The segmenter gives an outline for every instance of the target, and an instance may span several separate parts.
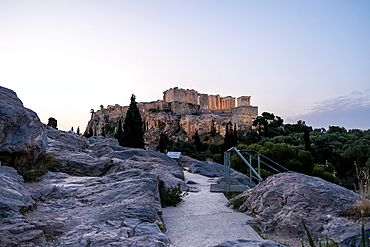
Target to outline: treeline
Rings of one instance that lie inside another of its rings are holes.
[[[180,151],[194,158],[202,160],[210,159],[223,164],[223,152],[234,145],[240,150],[255,150],[266,156],[290,170],[306,174],[320,177],[331,182],[343,185],[347,187],[353,187],[353,182],[357,183],[356,166],[361,170],[370,168],[370,130],[365,130],[353,129],[347,130],[343,127],[331,126],[327,130],[323,128],[314,130],[311,126],[307,126],[304,121],[299,121],[295,124],[284,124],[284,120],[272,113],[265,112],[253,122],[253,128],[248,131],[236,130],[236,126],[231,124],[227,125],[226,135],[223,139],[222,143],[217,143],[217,138],[221,138],[219,133],[209,133],[200,138],[197,131],[191,142],[171,142],[165,135],[161,134],[161,144],[158,146],[160,151],[168,150],[175,151]],[[239,157],[234,155],[231,159],[231,166],[240,172],[247,173],[248,169],[242,163]],[[265,177],[271,174],[269,171],[263,171]],[[209,141],[212,140],[215,144]]]

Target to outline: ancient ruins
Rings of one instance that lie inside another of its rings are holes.
[[[163,100],[159,100],[152,102],[144,102],[138,103],[146,131],[145,135],[146,143],[155,142],[160,133],[165,133],[171,138],[175,140],[188,140],[198,131],[199,135],[210,133],[213,122],[218,133],[224,136],[226,129],[226,125],[231,123],[233,127],[236,126],[238,130],[249,130],[252,126],[252,122],[258,117],[258,106],[251,106],[251,96],[241,96],[237,98],[230,96],[222,97],[219,95],[210,95],[200,93],[193,89],[183,89],[176,87],[163,91]],[[101,132],[101,129],[108,124],[112,126],[116,126],[118,121],[125,118],[128,106],[109,105],[105,109],[102,105],[100,110],[92,113],[92,117],[88,124],[87,129],[91,127],[98,136]]]

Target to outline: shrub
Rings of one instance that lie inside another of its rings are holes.
[[[339,178],[335,177],[330,173],[326,171],[324,167],[317,164],[315,164],[311,175],[314,176],[319,177],[323,179],[332,183],[338,184],[339,186],[340,182]]]
[[[22,167],[17,168],[17,171],[19,175],[21,175],[26,182],[35,182],[40,181],[42,176],[46,174],[49,171],[55,171],[55,167],[59,166],[59,164],[53,156],[49,154],[45,154],[45,155],[39,157],[34,163],[22,166]]]
[[[160,195],[161,203],[162,207],[173,206],[175,206],[182,201],[183,197],[188,194],[186,193],[182,193],[181,188],[180,190],[180,185],[179,183],[176,187],[172,187],[172,186],[168,189],[164,189],[163,187],[160,191]]]

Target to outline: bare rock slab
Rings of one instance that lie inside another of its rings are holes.
[[[44,133],[44,127],[36,113],[31,110],[24,107],[22,101],[17,97],[16,93],[11,90],[0,86],[0,160],[3,165],[18,167],[36,160],[38,156],[45,152],[47,144],[46,136]]]
[[[361,198],[359,195],[345,188],[326,181],[319,178],[297,173],[282,173],[270,177],[265,181],[253,188],[245,191],[240,195],[230,200],[229,206],[236,202],[244,201],[238,209],[243,212],[255,217],[254,223],[260,227],[261,231],[269,237],[279,236],[279,240],[286,241],[283,239],[297,239],[301,238],[306,239],[301,220],[302,215],[313,239],[325,239],[325,234],[328,233],[329,238],[333,238],[339,243],[344,246],[357,246],[354,240],[348,241],[351,239],[357,239],[360,235],[360,222],[355,222],[340,216],[339,213],[348,209],[356,204]],[[299,245],[299,240],[294,243]],[[356,233],[354,229],[359,230]]]

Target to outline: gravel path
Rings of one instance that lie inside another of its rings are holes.
[[[244,214],[233,210],[225,206],[228,201],[222,193],[214,193],[210,192],[210,184],[214,183],[212,179],[196,174],[185,172],[185,176],[186,182],[190,180],[198,184],[189,184],[193,191],[199,192],[190,192],[177,207],[168,207],[163,209],[163,216],[165,225],[167,230],[166,234],[172,242],[172,246],[179,247],[203,247],[214,246],[223,242],[240,239],[263,240],[250,226],[246,224],[247,220],[251,218]]]

